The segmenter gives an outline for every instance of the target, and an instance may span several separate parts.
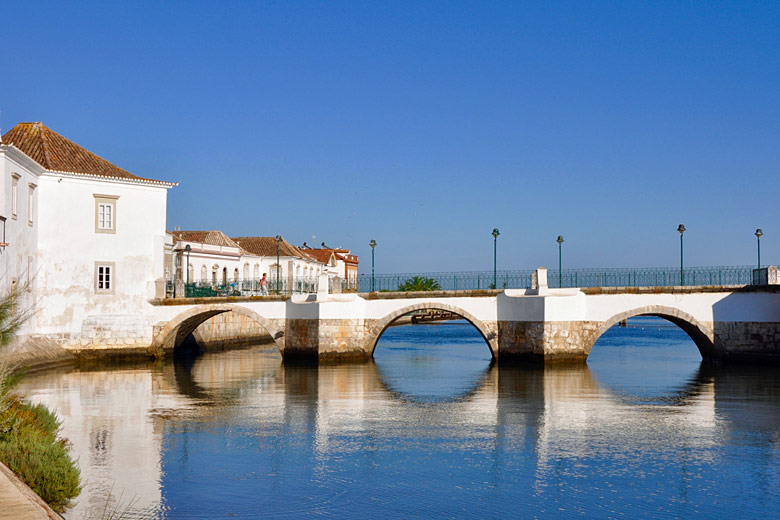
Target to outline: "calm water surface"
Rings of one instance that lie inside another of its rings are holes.
[[[22,388],[33,401],[46,403],[58,412],[79,461],[86,488],[66,518],[101,518],[106,507],[128,511],[127,518],[581,518],[780,517],[780,374],[776,368],[712,368],[702,364],[696,347],[681,330],[659,319],[641,318],[607,332],[594,347],[587,367],[532,369],[491,366],[488,348],[474,328],[463,322],[390,328],[379,341],[374,363],[356,366],[284,367],[275,348],[263,347],[177,359],[167,363],[51,371],[29,375]]]

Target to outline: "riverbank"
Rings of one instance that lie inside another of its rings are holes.
[[[25,484],[4,464],[0,461],[0,505],[0,519],[16,520],[23,519],[62,520],[62,517],[55,512],[36,494]]]

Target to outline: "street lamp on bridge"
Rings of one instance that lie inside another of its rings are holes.
[[[277,275],[277,294],[280,294],[280,244],[282,240],[281,235],[276,235],[275,239],[277,244],[277,261],[276,265]]]
[[[371,282],[371,291],[369,292],[375,292],[374,268],[374,251],[377,244],[377,242],[373,239],[372,239],[369,244],[372,249],[372,261]]]
[[[563,287],[562,286],[562,244],[564,241],[563,237],[559,235],[556,241],[558,241],[557,242],[559,246],[559,288]]]
[[[680,276],[680,285],[683,286],[684,284],[684,275],[683,252],[683,235],[686,230],[684,224],[680,224],[677,229],[680,234]]]
[[[760,239],[763,234],[762,230],[759,228],[755,231],[755,235],[757,239],[757,254],[758,258],[757,259],[758,269],[761,269],[760,248]]]
[[[493,289],[497,289],[497,265],[496,261],[497,245],[497,238],[500,234],[498,228],[494,228],[492,232],[492,236],[494,237],[494,268],[493,285]]]
[[[190,253],[192,248],[190,244],[185,245],[185,251],[187,255],[186,270],[187,268],[186,282],[189,286],[190,282],[190,277],[189,268],[190,264],[189,261],[190,257]]]

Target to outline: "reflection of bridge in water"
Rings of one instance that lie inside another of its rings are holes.
[[[756,395],[757,384],[762,392],[778,388],[776,373],[774,384],[762,384],[739,368],[722,369],[704,366],[664,404],[637,404],[600,383],[586,366],[531,369],[490,364],[478,378],[463,382],[468,389],[449,399],[434,403],[418,402],[417,396],[387,378],[378,364],[301,366],[284,365],[275,353],[244,350],[224,353],[206,353],[189,364],[174,363],[142,365],[112,370],[61,371],[30,375],[22,387],[31,390],[33,400],[53,407],[64,420],[64,434],[72,441],[87,487],[74,514],[83,517],[104,508],[109,482],[115,481],[115,491],[130,490],[140,498],[133,509],[149,512],[161,500],[162,456],[166,439],[188,430],[191,423],[225,423],[234,420],[259,426],[256,435],[261,437],[275,431],[311,434],[318,453],[327,453],[347,435],[378,439],[401,438],[420,434],[420,423],[447,427],[447,435],[488,447],[485,457],[498,457],[511,450],[532,449],[535,454],[539,479],[553,470],[548,461],[606,455],[613,449],[635,444],[640,436],[651,450],[665,445],[714,445],[731,426],[774,427],[780,419],[776,395],[767,396],[775,404],[761,414],[748,416],[727,405],[719,408],[719,389],[724,389],[725,403],[736,397]],[[436,437],[444,434],[435,428],[422,434]]]

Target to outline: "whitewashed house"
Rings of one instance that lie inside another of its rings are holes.
[[[277,245],[276,237],[246,237],[230,238],[220,231],[186,231],[176,230],[170,233],[173,241],[172,252],[166,271],[173,274],[167,280],[174,282],[193,284],[199,288],[193,290],[201,296],[212,295],[207,289],[217,290],[221,292],[259,294],[259,282],[263,274],[267,275],[270,292],[276,288],[277,272],[280,278],[279,288],[285,292],[305,292],[314,289],[314,281],[325,265],[306,255],[282,238]],[[279,255],[279,267],[277,271],[277,251]]]
[[[342,288],[345,290],[358,290],[358,271],[359,261],[357,255],[353,255],[349,249],[339,248],[328,248],[323,241],[320,248],[312,248],[305,243],[300,249],[304,254],[325,264],[324,271],[328,274],[330,278],[339,278],[342,282]]]
[[[0,291],[4,292],[24,287],[23,291],[18,293],[20,305],[29,308],[33,306],[37,282],[38,233],[40,225],[38,216],[40,175],[46,170],[37,162],[15,146],[3,143],[0,137],[0,172],[2,179],[0,186]],[[25,335],[34,329],[36,321],[34,313],[21,332]]]
[[[325,267],[325,263],[307,255],[298,248],[286,241],[282,236],[278,243],[275,237],[262,237],[250,236],[232,238],[244,251],[243,268],[254,273],[257,267],[260,274],[267,273],[269,280],[269,289],[276,287],[278,279],[279,288],[286,291],[301,292],[313,291],[318,276]]]
[[[0,170],[3,180],[0,196],[0,231],[6,230],[0,249],[4,289],[23,278],[31,278],[36,313],[31,324],[31,334],[65,340],[83,340],[111,330],[113,338],[151,336],[151,320],[148,300],[154,296],[154,280],[164,278],[164,260],[167,190],[177,184],[134,176],[39,123],[20,123],[2,136],[0,143]]]

